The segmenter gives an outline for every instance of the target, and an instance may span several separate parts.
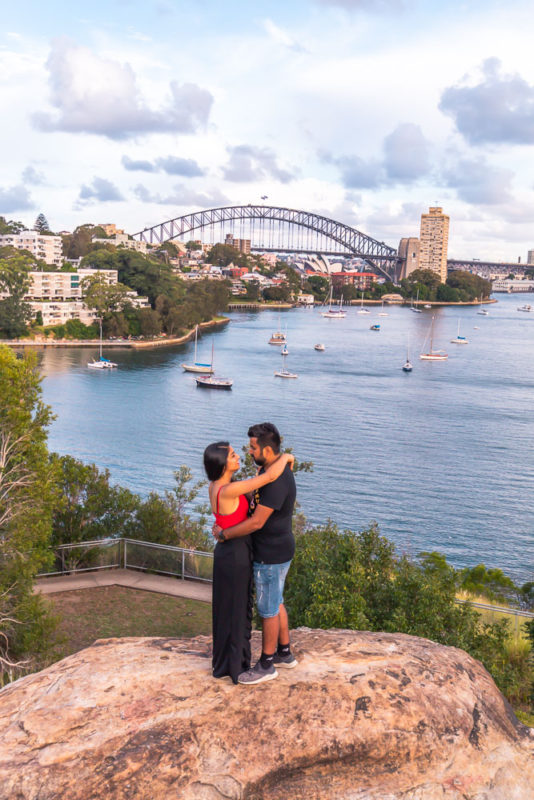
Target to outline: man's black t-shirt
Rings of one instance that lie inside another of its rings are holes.
[[[292,518],[296,495],[296,486],[293,473],[287,464],[281,476],[274,481],[260,488],[256,494],[258,504],[274,509],[263,528],[252,535],[253,555],[255,561],[270,564],[277,564],[286,562],[292,559],[295,551],[295,542],[292,530]]]

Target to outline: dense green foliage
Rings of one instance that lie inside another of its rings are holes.
[[[508,621],[486,624],[472,607],[454,602],[460,577],[440,553],[425,553],[415,560],[397,554],[392,543],[380,535],[376,526],[358,533],[348,530],[342,532],[331,522],[308,530],[298,537],[296,552],[286,587],[285,596],[292,625],[326,628],[346,628],[398,632],[429,638],[442,644],[460,647],[482,661],[501,688],[513,702],[528,706],[534,686],[534,677],[528,648],[510,643]]]
[[[58,456],[54,454],[51,458],[51,466],[59,477],[60,492],[53,509],[52,540],[53,545],[82,542],[125,536],[140,540],[194,549],[212,550],[212,537],[208,535],[206,528],[206,507],[195,503],[204,482],[191,485],[192,473],[185,465],[174,473],[174,487],[160,495],[153,491],[145,501],[138,495],[123,487],[111,484],[109,470],[100,470],[93,464],[86,464],[70,456]],[[76,550],[73,554],[73,564],[85,559],[83,550]]]
[[[440,283],[440,277],[431,270],[418,269],[413,272],[405,279],[400,281],[400,292],[406,298],[416,298],[418,294],[420,301],[463,302],[470,302],[490,297],[491,292],[491,282],[470,273],[462,271],[456,271],[450,273],[445,284]]]
[[[0,337],[7,338],[17,338],[24,335],[27,331],[27,325],[31,318],[31,309],[29,305],[24,299],[30,283],[29,272],[35,265],[35,261],[30,254],[12,247],[0,247],[0,292],[6,292],[10,295],[0,300]]]
[[[7,221],[4,216],[0,216],[0,235],[4,235],[12,233],[18,233],[25,229],[26,226],[22,222],[18,221],[11,220]]]
[[[10,680],[26,669],[35,669],[41,664],[50,643],[50,635],[53,625],[40,598],[32,593],[32,582],[35,575],[50,559],[49,548],[51,532],[52,510],[56,495],[55,474],[49,463],[47,448],[47,431],[52,418],[50,409],[42,403],[40,382],[33,354],[21,360],[7,348],[0,346],[0,662],[0,683]]]

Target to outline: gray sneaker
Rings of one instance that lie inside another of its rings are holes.
[[[251,685],[259,684],[259,683],[275,679],[278,675],[278,673],[273,665],[271,665],[267,668],[262,667],[260,659],[252,668],[238,675],[238,683],[242,684]]]
[[[295,657],[292,653],[286,655],[282,655],[275,653],[273,664],[274,662],[275,667],[279,667],[289,669],[291,669],[297,666],[298,662]]]

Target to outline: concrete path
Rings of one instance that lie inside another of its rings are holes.
[[[192,580],[183,580],[176,578],[145,573],[140,571],[125,569],[111,569],[53,577],[40,578],[35,581],[34,592],[45,594],[114,585],[141,590],[154,592],[179,597],[184,597],[211,603],[212,595],[212,585]]]

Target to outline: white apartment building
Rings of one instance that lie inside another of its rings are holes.
[[[26,250],[39,259],[44,260],[47,264],[52,265],[61,266],[63,262],[63,257],[62,240],[60,236],[50,235],[43,235],[33,230],[26,230],[16,234],[14,233],[0,235],[0,246],[11,246],[20,250]]]
[[[146,242],[129,239],[128,235],[124,233],[116,233],[110,238],[105,238],[93,237],[91,241],[95,243],[111,244],[118,247],[119,246],[146,254],[148,249],[148,246]]]
[[[73,272],[55,272],[33,271],[29,273],[31,282],[26,298],[32,310],[34,316],[40,311],[42,315],[44,326],[63,324],[72,319],[77,319],[89,326],[98,318],[98,312],[87,307],[83,301],[83,279],[98,273],[110,285],[118,283],[117,270],[98,270],[83,268]],[[140,296],[134,291],[130,291],[127,296],[131,304],[137,308],[149,308],[150,304],[147,297]],[[0,298],[8,296],[5,292],[0,294]]]
[[[82,268],[74,272],[57,272],[31,271],[29,274],[31,281],[27,296],[27,300],[67,300],[82,299],[82,284],[84,279],[98,273],[109,285],[118,283],[118,270],[98,270]]]

